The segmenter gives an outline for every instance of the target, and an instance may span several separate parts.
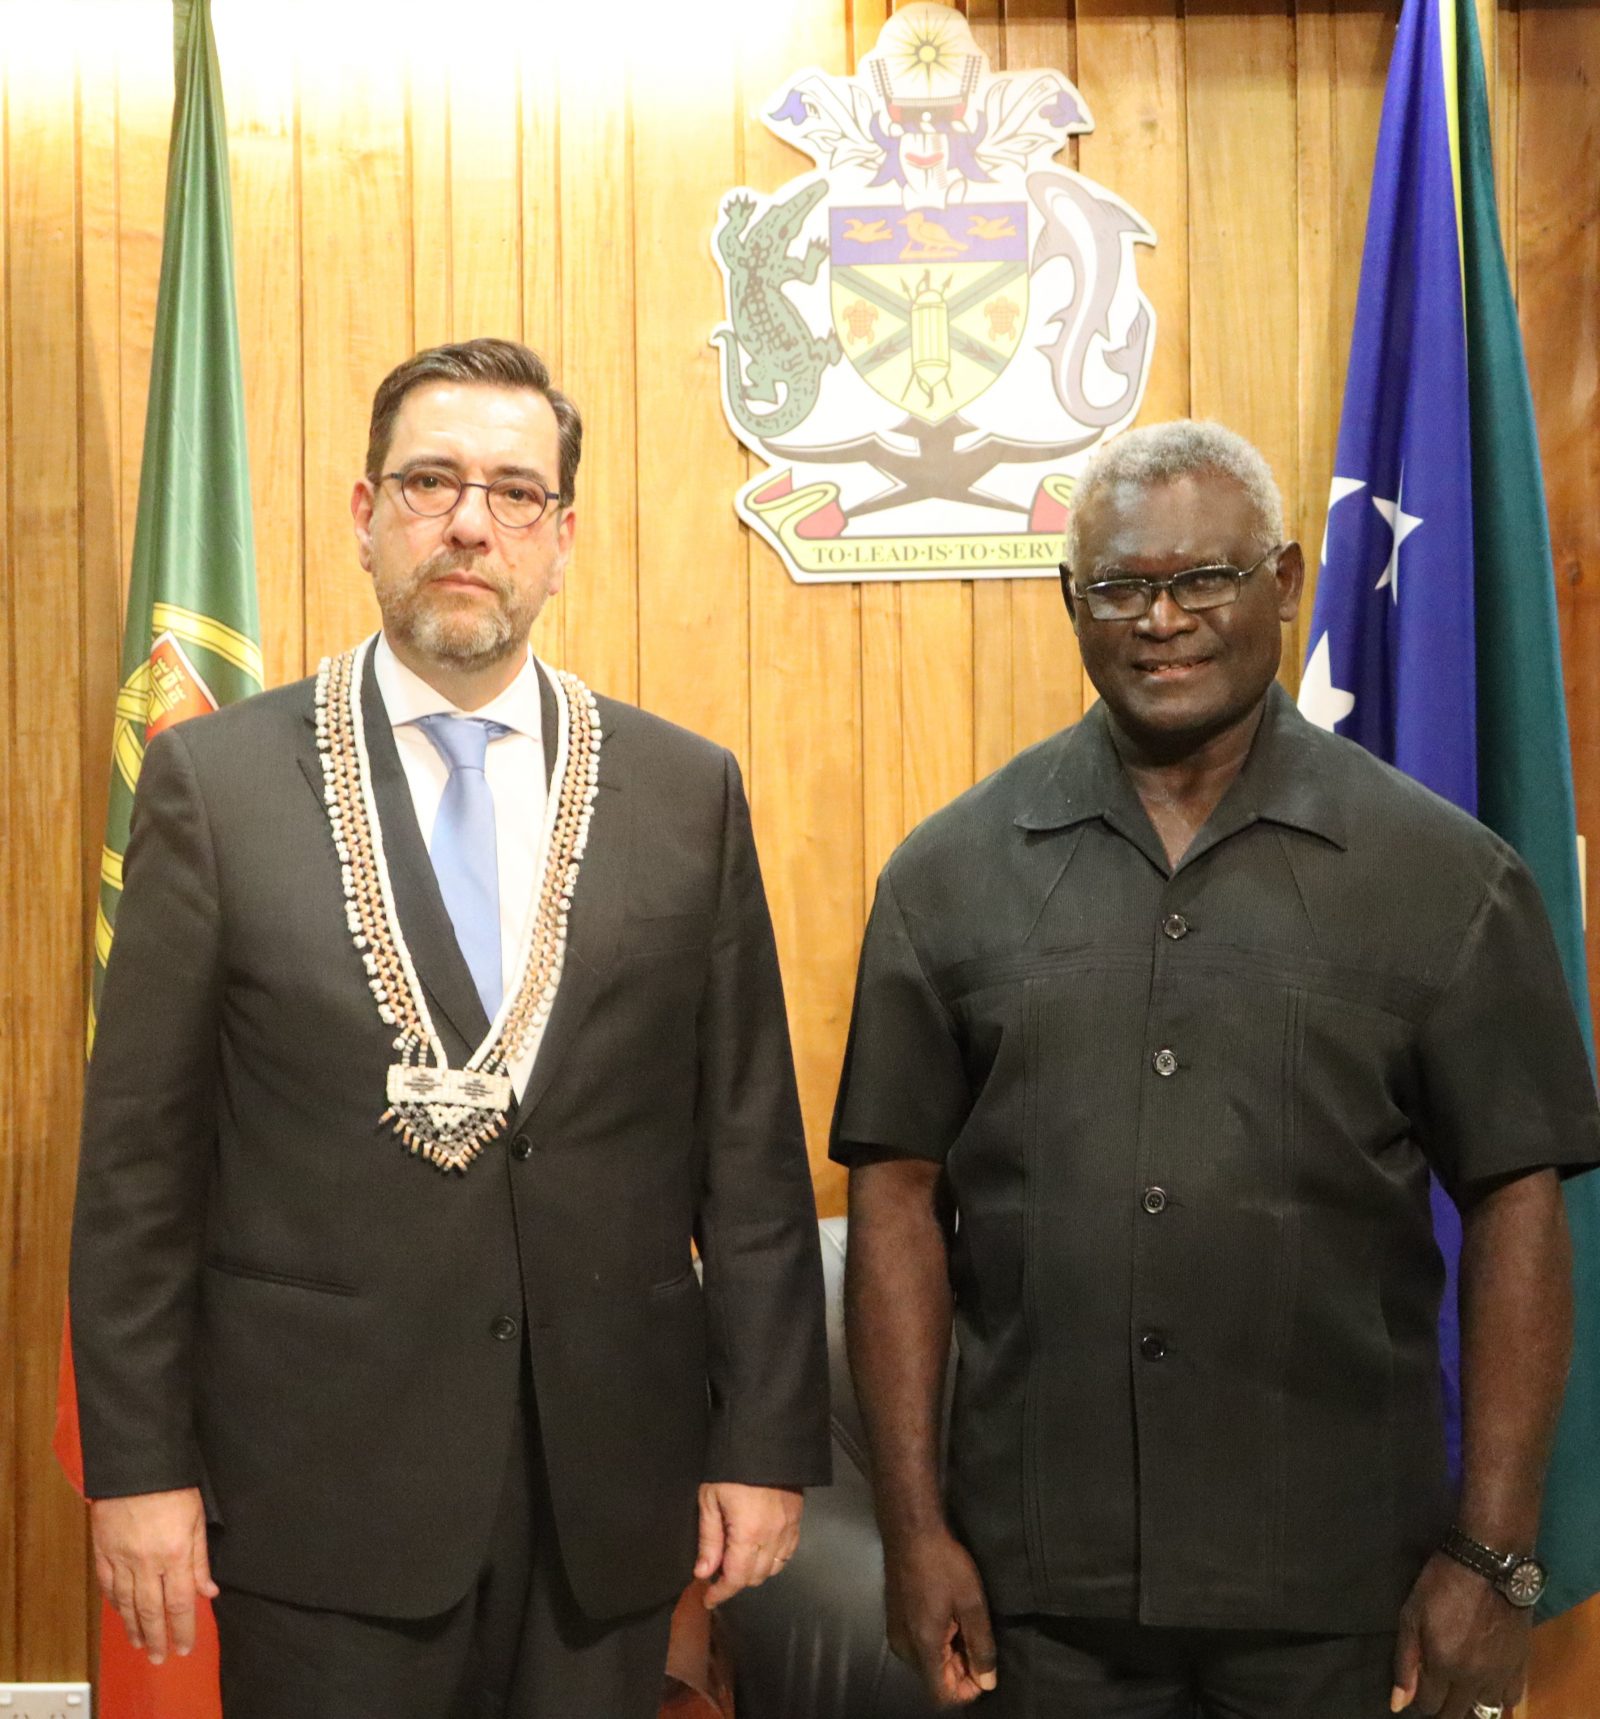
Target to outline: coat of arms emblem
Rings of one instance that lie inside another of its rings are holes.
[[[1151,365],[1156,317],[1136,278],[1134,246],[1154,244],[1154,231],[1124,200],[1053,159],[1065,141],[1094,123],[1074,86],[1056,70],[991,74],[962,14],[939,4],[914,4],[893,14],[853,78],[802,71],[762,108],[768,129],[811,154],[819,171],[804,173],[770,196],[742,187],[724,196],[712,247],[724,279],[726,320],[711,336],[721,353],[722,401],[733,433],[768,464],[736,496],[737,512],[772,544],[800,582],[1055,574],[1074,474],[1097,443],[1136,416]]]

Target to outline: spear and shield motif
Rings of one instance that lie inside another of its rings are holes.
[[[721,355],[722,401],[731,429],[766,465],[734,498],[738,514],[772,544],[798,581],[1055,574],[1074,474],[1098,442],[1135,418],[1150,369],[1156,318],[1135,277],[1134,246],[1154,244],[1154,231],[1121,198],[1054,160],[1067,138],[1093,128],[1076,88],[1056,70],[991,75],[962,14],[940,4],[914,4],[893,14],[853,78],[801,71],[760,110],[768,129],[811,154],[817,167],[769,195],[741,186],[724,196],[711,248],[723,275],[725,319],[710,336]]]

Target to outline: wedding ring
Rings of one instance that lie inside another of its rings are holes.
[[[1502,1719],[1504,1712],[1503,1706],[1486,1704],[1481,1702],[1475,1702],[1471,1710],[1475,1719]]]

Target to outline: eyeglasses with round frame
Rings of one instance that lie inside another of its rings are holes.
[[[456,509],[466,488],[484,489],[488,510],[499,525],[512,530],[527,530],[537,524],[552,504],[563,505],[564,498],[531,479],[518,476],[503,477],[487,484],[465,481],[447,467],[419,466],[383,474],[380,481],[395,480],[407,507],[422,517],[444,517]]]
[[[1159,593],[1167,592],[1177,606],[1190,614],[1223,607],[1235,602],[1244,581],[1285,548],[1281,542],[1268,550],[1250,567],[1242,569],[1226,563],[1188,568],[1166,578],[1156,579],[1116,573],[1086,586],[1073,585],[1074,594],[1082,601],[1090,618],[1101,621],[1121,621],[1137,619],[1148,613]],[[1061,572],[1070,579],[1070,570],[1063,562]]]

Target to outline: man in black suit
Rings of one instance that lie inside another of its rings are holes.
[[[72,1337],[98,1575],[135,1642],[156,1658],[191,1645],[195,1589],[216,1596],[228,1719],[626,1718],[655,1712],[672,1602],[694,1569],[716,1601],[779,1570],[796,1544],[803,1486],[827,1478],[824,1358],[814,1215],[775,950],[737,765],[723,749],[551,672],[530,655],[528,629],[561,580],[574,538],[580,419],[527,348],[485,339],[417,354],[381,385],[352,516],[384,629],[306,680],[158,736],[145,759],[86,1101],[71,1280]]]

